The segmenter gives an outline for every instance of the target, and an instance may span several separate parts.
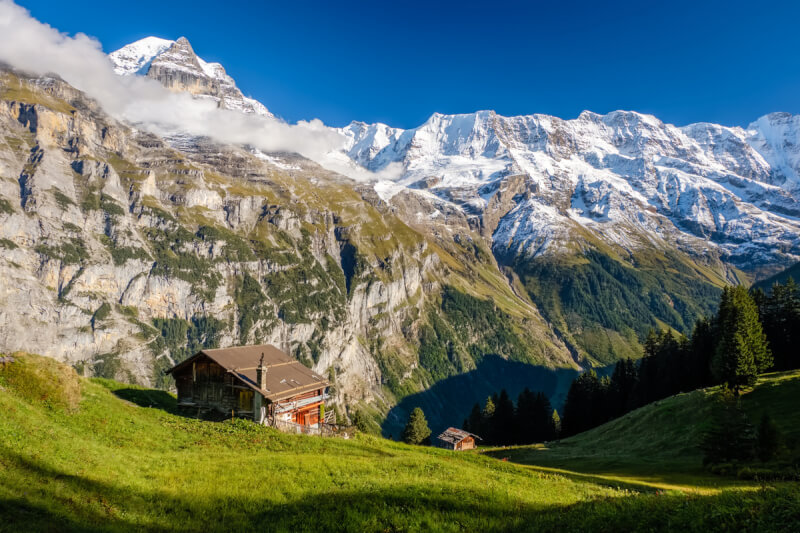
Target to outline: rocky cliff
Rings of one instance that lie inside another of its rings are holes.
[[[0,337],[3,351],[23,350],[41,353],[70,363],[83,372],[151,385],[170,386],[161,371],[200,347],[264,342],[276,344],[332,379],[339,406],[370,405],[374,413],[385,413],[399,398],[424,390],[436,382],[475,369],[485,353],[548,367],[575,368],[573,356],[531,303],[502,273],[481,236],[464,223],[452,237],[425,232],[428,226],[405,223],[374,192],[294,154],[263,154],[193,138],[180,149],[163,139],[113,120],[87,97],[56,78],[31,78],[6,70],[0,79]]]

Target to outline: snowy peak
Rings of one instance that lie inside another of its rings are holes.
[[[115,73],[120,75],[145,74],[149,68],[151,60],[168,49],[176,42],[155,37],[148,37],[125,46],[118,50],[108,55],[114,65],[114,69]]]
[[[344,133],[350,138],[344,152],[366,167],[377,172],[393,163],[400,163],[404,172],[392,185],[379,181],[375,189],[387,202],[403,191],[478,218],[482,231],[490,232],[495,250],[503,255],[536,255],[573,249],[578,235],[587,234],[627,250],[660,243],[703,255],[709,248],[729,262],[746,269],[800,260],[800,117],[779,113],[763,117],[746,129],[699,123],[679,128],[650,115],[629,111],[617,111],[602,115],[586,111],[571,121],[545,115],[505,117],[488,110],[458,115],[434,114],[418,128],[400,131],[381,124],[352,123]],[[516,191],[500,198],[500,191]]]
[[[781,112],[765,115],[749,126],[750,136],[747,141],[769,164],[775,171],[777,181],[783,183],[787,187],[800,190],[800,115],[793,115],[789,113]]]
[[[143,75],[156,80],[169,89],[178,92],[188,92],[198,98],[213,100],[221,108],[270,117],[274,116],[260,102],[244,96],[220,63],[210,63],[197,56],[188,40],[184,36],[174,41],[151,37],[134,42],[108,55],[118,75]]]
[[[201,66],[200,61],[189,42],[185,37],[180,37],[177,41],[173,42],[169,48],[160,53],[152,59],[150,69],[179,70],[183,70],[196,76],[203,77],[208,75]]]

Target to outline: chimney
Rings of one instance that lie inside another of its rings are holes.
[[[264,365],[264,353],[262,352],[258,367],[257,368],[257,384],[260,389],[266,389],[266,379],[267,369]]]

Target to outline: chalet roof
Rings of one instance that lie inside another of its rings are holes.
[[[173,373],[184,368],[202,356],[210,358],[235,376],[244,384],[263,395],[272,402],[278,401],[322,387],[326,387],[330,384],[316,373],[274,346],[268,344],[203,350],[167,371],[167,373]],[[256,371],[263,354],[263,363],[267,370],[265,389],[259,389]]]
[[[455,444],[462,441],[468,437],[473,437],[477,439],[482,440],[476,435],[463,430],[458,428],[450,427],[438,436],[438,440]]]

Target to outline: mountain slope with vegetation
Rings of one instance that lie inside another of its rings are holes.
[[[679,524],[688,532],[719,529],[780,530],[798,513],[800,494],[788,488],[756,492],[726,491],[710,496],[651,493],[646,485],[611,483],[570,474],[556,474],[472,454],[411,446],[357,434],[350,440],[288,435],[244,421],[204,422],[174,415],[175,399],[166,393],[102,379],[82,379],[70,368],[42,357],[15,353],[15,361],[0,367],[0,500],[0,531],[38,530],[79,531],[220,531],[262,529],[273,531],[509,531],[580,531],[592,528],[665,530]]]
[[[713,476],[703,469],[703,453],[701,446],[704,436],[714,422],[716,400],[720,393],[720,387],[711,387],[677,395],[651,403],[595,428],[562,440],[530,446],[523,446],[491,453],[516,462],[553,468],[574,470],[615,480],[644,482],[662,488],[723,486],[731,482],[728,478]],[[765,413],[772,418],[789,446],[797,447],[800,443],[800,415],[794,405],[800,396],[800,370],[761,375],[754,389],[742,395],[741,405],[754,427]]]
[[[800,282],[800,263],[797,263],[765,279],[759,281],[753,284],[753,288],[759,288],[765,291],[769,291],[775,283],[784,284],[791,278],[796,282]]]
[[[172,385],[162,372],[200,348],[271,342],[329,378],[342,415],[363,402],[378,420],[404,396],[426,390],[441,379],[477,369],[481,356],[492,354],[549,368],[576,367],[571,354],[527,298],[518,294],[475,231],[465,230],[458,239],[440,238],[409,225],[357,184],[293,153],[267,155],[240,147],[218,145],[206,138],[163,138],[131,127],[105,114],[94,101],[62,81],[7,71],[0,73],[0,248],[0,349],[34,351],[69,362],[84,374],[167,388]]]

